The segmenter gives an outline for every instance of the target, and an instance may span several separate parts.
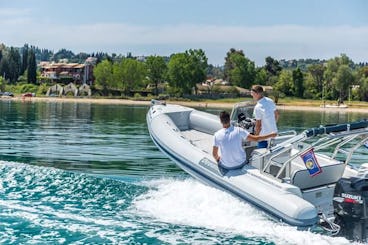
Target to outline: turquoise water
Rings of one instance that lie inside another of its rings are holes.
[[[145,117],[148,107],[113,105],[104,105],[81,103],[22,102],[0,101],[0,244],[351,244],[346,239],[326,236],[322,234],[308,231],[299,231],[294,228],[274,222],[261,212],[247,204],[225,193],[199,183],[178,168],[153,145],[147,130]],[[291,112],[281,110],[280,129],[292,128],[299,131],[320,124],[351,121],[364,118],[364,114],[349,113]],[[215,109],[207,109],[214,114],[219,112]]]

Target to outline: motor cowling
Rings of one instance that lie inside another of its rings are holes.
[[[238,116],[238,120],[237,124],[238,126],[243,128],[247,130],[252,134],[254,134],[255,128],[255,119],[249,118],[246,117],[244,113],[240,113]]]
[[[350,240],[356,241],[367,242],[368,240],[368,207],[367,209],[368,201],[368,178],[358,178],[354,177],[349,179],[342,179],[336,184],[333,201],[334,210],[335,218],[335,223],[338,224],[341,228],[338,234],[345,237]]]

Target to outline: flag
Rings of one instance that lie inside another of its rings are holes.
[[[322,172],[322,170],[318,163],[314,153],[313,148],[312,148],[300,156],[302,158],[307,169],[310,175],[311,176],[315,176]]]

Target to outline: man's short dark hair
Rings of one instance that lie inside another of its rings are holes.
[[[230,115],[227,111],[224,111],[220,112],[220,120],[222,124],[226,124],[230,123]]]
[[[253,86],[251,90],[259,94],[263,93],[264,91],[262,86],[256,85],[254,86]]]

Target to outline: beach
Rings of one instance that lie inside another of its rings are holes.
[[[26,102],[26,101],[41,102],[50,102],[73,103],[85,103],[108,104],[135,105],[149,106],[151,102],[150,101],[134,100],[125,99],[105,98],[89,98],[81,97],[77,98],[69,97],[24,97],[16,96],[14,97],[1,97],[0,100],[12,100]],[[278,104],[277,107],[280,110],[305,111],[322,111],[339,112],[337,111],[346,112],[353,112],[368,113],[368,108],[364,107],[358,107],[336,108],[325,108],[318,106],[304,105],[300,105]],[[213,101],[209,102],[193,101],[167,101],[167,103],[173,104],[177,104],[190,107],[217,108],[231,109],[235,103],[217,102]]]

